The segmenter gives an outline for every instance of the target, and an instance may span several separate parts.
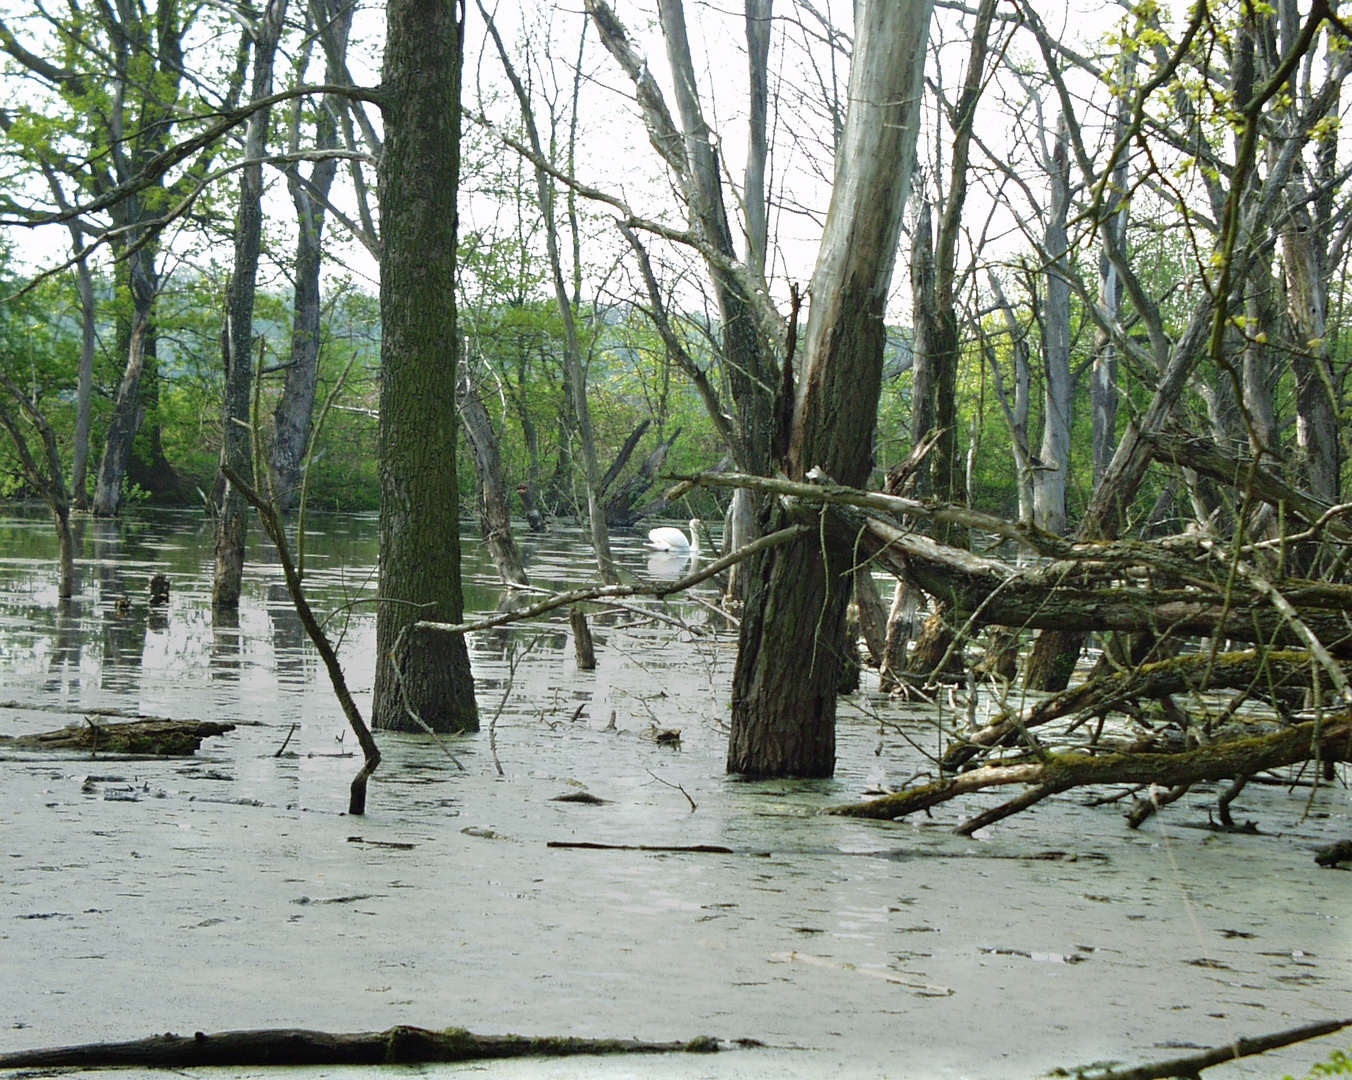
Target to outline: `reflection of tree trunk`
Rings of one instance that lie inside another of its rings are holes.
[[[795,477],[818,465],[843,484],[863,485],[870,470],[885,337],[883,316],[912,168],[930,10],[928,3],[898,5],[889,0],[859,0],[857,12],[846,130],[811,293],[813,299],[787,461]],[[817,537],[784,545],[753,559],[734,681],[728,770],[751,775],[829,776],[833,771],[836,694],[845,612],[850,592],[845,575],[853,564],[850,540],[832,535],[824,553]]]
[[[463,28],[455,5],[407,0],[388,0],[383,82],[384,149],[380,159],[382,364],[379,435],[381,496],[376,678],[373,714],[375,727],[418,730],[407,712],[412,707],[434,730],[478,729],[478,716],[467,650],[463,637],[405,632],[418,619],[459,622],[463,615],[456,466],[456,379],[459,345],[456,323],[456,207],[459,171],[461,41]]]
[[[263,179],[261,165],[248,165],[242,170],[235,236],[234,268],[227,294],[223,420],[223,463],[247,483],[253,484],[253,428],[250,413],[252,382],[253,317],[257,271],[261,244]],[[244,495],[228,483],[217,523],[212,606],[237,607],[242,588],[248,508]],[[288,0],[271,0],[257,21],[251,99],[255,102],[271,94],[275,54]],[[270,109],[255,111],[248,121],[245,139],[245,159],[260,160],[265,151]]]
[[[481,535],[504,584],[524,586],[529,584],[512,532],[507,490],[504,479],[498,438],[466,363],[460,380],[459,409],[468,441],[472,449],[479,489],[479,515]]]
[[[285,584],[269,584],[267,588],[268,613],[271,626],[275,670],[280,681],[289,681],[299,685],[306,681],[305,649],[307,638],[306,632]]]

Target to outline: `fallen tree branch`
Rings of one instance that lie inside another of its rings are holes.
[[[1065,558],[1072,548],[1065,540],[1036,526],[1017,524],[995,516],[953,505],[861,490],[833,483],[806,483],[734,472],[718,473],[708,472],[694,475],[672,475],[678,482],[666,495],[671,502],[697,487],[726,487],[747,489],[767,494],[791,497],[833,506],[850,506],[915,517],[934,522],[987,532],[1018,543],[1042,555]]]
[[[914,585],[969,620],[971,629],[991,625],[1062,631],[1172,631],[1176,634],[1216,636],[1275,645],[1306,645],[1308,640],[1286,612],[1274,610],[1259,582],[1248,577],[1242,590],[1208,574],[1211,555],[1196,536],[1150,542],[1128,541],[1067,543],[1059,538],[989,515],[825,483],[805,483],[733,473],[707,473],[683,479],[671,496],[695,486],[742,487],[778,495],[789,513],[819,529],[820,506],[828,507],[828,519],[869,561]],[[1352,626],[1345,613],[1352,608],[1352,586],[1288,578],[1282,591],[1301,623],[1334,655],[1352,656]],[[943,544],[899,524],[893,513],[962,525],[1021,542],[1055,558],[1050,564],[1025,568]],[[1178,583],[1176,587],[1151,587],[1157,575]]]
[[[159,1035],[141,1040],[0,1053],[0,1068],[112,1067],[131,1066],[166,1068],[221,1066],[325,1065],[369,1065],[467,1061],[508,1058],[614,1054],[707,1053],[719,1050],[717,1039],[705,1036],[685,1042],[654,1042],[563,1037],[479,1036],[457,1027],[438,1031],[399,1025],[386,1031],[338,1034],[298,1029],[249,1030],[187,1036]]]
[[[1352,759],[1352,721],[1345,710],[1338,721],[1306,722],[1270,734],[1240,738],[1174,754],[1113,753],[1096,755],[1077,751],[1049,754],[1044,760],[986,766],[866,802],[830,807],[821,812],[834,815],[893,820],[979,790],[1013,784],[1035,785],[1053,794],[1078,786],[1108,784],[1151,784],[1171,788],[1181,784],[1233,778],[1310,760],[1316,747],[1323,761]]]
[[[576,603],[634,596],[649,596],[659,599],[681,592],[721,573],[729,567],[759,552],[790,542],[808,534],[813,530],[807,525],[793,525],[760,538],[694,573],[670,583],[654,585],[612,585],[591,587],[558,594],[526,607],[459,624],[423,621],[414,624],[416,628],[450,634],[464,634],[525,620]]]
[[[943,769],[955,770],[986,748],[1016,744],[1021,728],[1033,728],[1073,713],[1089,716],[1102,715],[1138,698],[1156,698],[1175,693],[1232,688],[1250,688],[1262,681],[1274,688],[1292,684],[1308,675],[1313,654],[1302,650],[1250,650],[1218,654],[1213,664],[1206,653],[1189,654],[1142,665],[1130,671],[1109,673],[1039,701],[1016,716],[1006,716],[987,725],[952,747],[943,759]]]
[[[1121,1069],[1086,1067],[1071,1069],[1056,1069],[1050,1075],[1057,1077],[1069,1077],[1075,1080],[1169,1080],[1174,1077],[1195,1080],[1203,1070],[1222,1064],[1332,1034],[1352,1025],[1352,1018],[1320,1022],[1254,1038],[1241,1038],[1232,1043],[1184,1057],[1142,1066]]]
[[[324,663],[336,697],[363,751],[364,763],[350,786],[349,815],[364,815],[368,779],[380,765],[381,756],[373,737],[349,691],[341,665],[333,647],[305,597],[298,571],[291,555],[284,528],[272,503],[266,500],[227,465],[221,465],[221,472],[256,510],[263,528],[276,547],[289,594],[302,624]]]

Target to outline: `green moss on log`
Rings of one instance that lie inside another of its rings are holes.
[[[1107,784],[1155,784],[1166,787],[1245,776],[1313,759],[1317,725],[1308,722],[1267,734],[1233,739],[1181,753],[1167,754],[1118,753],[1092,754],[1076,750],[1046,755],[1042,760],[984,766],[962,774],[866,802],[826,808],[823,813],[879,819],[896,819],[967,793],[1010,784],[1031,784],[1057,792],[1080,786]],[[1323,761],[1352,759],[1352,721],[1346,711],[1326,717],[1318,730],[1319,755]]]

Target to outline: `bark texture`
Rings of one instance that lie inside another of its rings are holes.
[[[456,373],[458,357],[455,293],[462,31],[460,8],[453,0],[389,0],[383,77],[385,141],[380,167],[382,364],[378,445],[381,495],[376,678],[373,717],[376,728],[417,729],[407,710],[415,710],[434,731],[477,729],[478,715],[464,638],[429,635],[409,628],[418,618],[459,622],[463,612],[456,471]]]
[[[832,198],[812,287],[813,302],[806,334],[805,364],[798,387],[788,458],[790,474],[799,478],[818,465],[846,484],[863,485],[870,470],[885,337],[883,316],[915,154],[919,103],[931,8],[927,3],[899,5],[883,0],[863,0],[857,5],[848,112]],[[757,776],[829,776],[833,772],[836,686],[849,580],[841,576],[852,566],[850,545],[802,540],[763,555],[752,568],[734,682],[728,771]]]

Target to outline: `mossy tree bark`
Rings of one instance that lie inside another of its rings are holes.
[[[458,623],[463,615],[455,447],[458,344],[455,291],[463,8],[453,0],[388,0],[383,86],[384,150],[380,163],[382,364],[378,445],[381,505],[374,725],[379,728],[418,730],[407,710],[414,709],[434,731],[477,729],[478,720],[467,650],[462,637],[408,630],[420,618]]]
[[[900,5],[881,0],[858,3],[847,116],[836,179],[813,284],[805,363],[797,392],[787,465],[796,479],[818,466],[846,484],[863,485],[870,470],[885,334],[883,316],[915,154],[919,102],[931,7],[928,3]],[[756,776],[830,776],[834,768],[834,728],[839,646],[851,588],[846,574],[853,564],[848,539],[812,537],[764,553],[752,568],[734,683],[728,771]]]

